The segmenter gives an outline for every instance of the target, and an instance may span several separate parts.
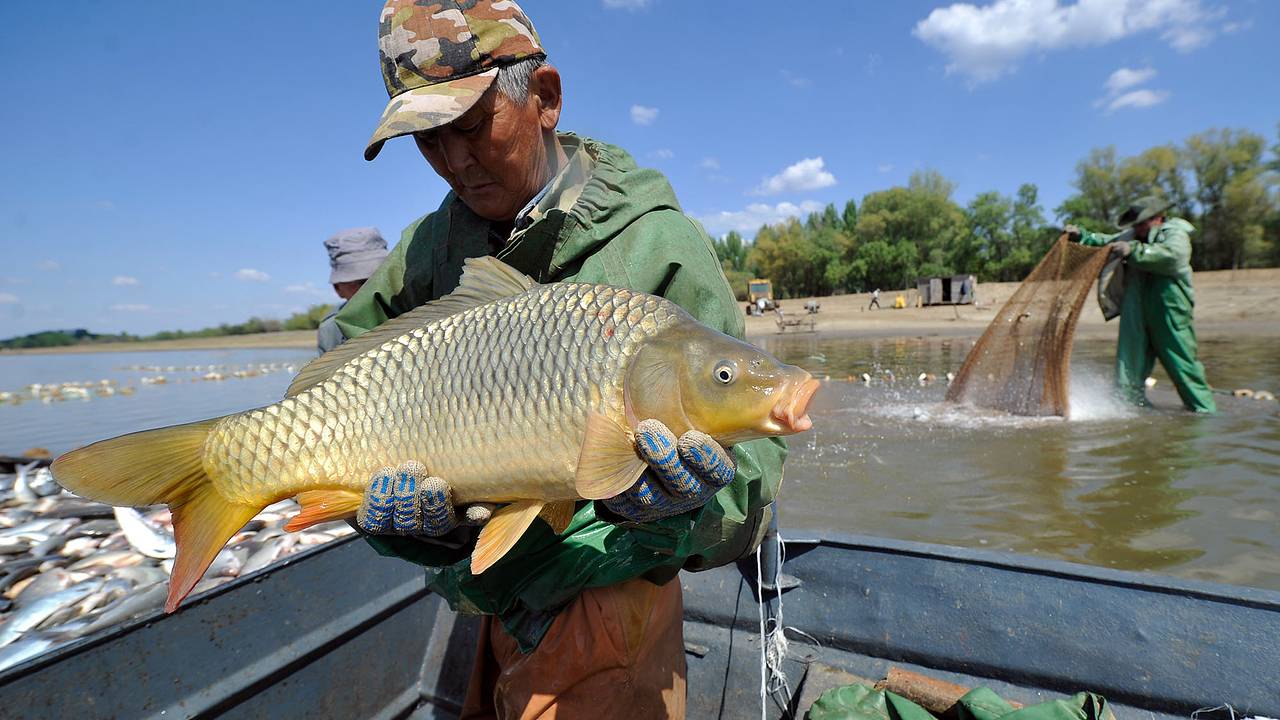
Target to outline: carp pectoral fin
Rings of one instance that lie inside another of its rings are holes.
[[[485,524],[478,537],[476,546],[471,556],[470,570],[473,575],[481,574],[499,560],[512,548],[543,509],[544,501],[532,500],[523,500],[499,508]]]
[[[561,501],[547,504],[542,510],[539,516],[551,527],[556,534],[563,533],[572,520],[576,510],[575,501]]]
[[[345,489],[320,489],[307,491],[298,494],[297,500],[302,506],[300,512],[288,521],[284,528],[287,532],[295,532],[320,523],[348,518],[355,515],[362,500],[361,494]]]
[[[622,424],[604,415],[594,412],[589,415],[584,439],[575,476],[575,490],[584,499],[594,500],[614,497],[634,484],[647,466],[635,451],[633,432]]]

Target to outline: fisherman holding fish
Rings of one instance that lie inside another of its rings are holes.
[[[532,24],[514,2],[419,3],[391,0],[382,11],[379,37],[384,81],[391,99],[364,154],[371,161],[391,137],[410,135],[431,168],[452,187],[439,209],[408,226],[388,261],[338,315],[338,326],[351,337],[454,289],[465,258],[492,254],[538,281],[598,282],[665,296],[711,327],[742,338],[743,324],[708,237],[681,209],[667,180],[657,171],[639,168],[624,150],[592,139],[556,132],[562,105],[560,74],[548,61]],[[371,540],[379,550],[438,568],[431,586],[455,607],[489,612],[465,716],[527,717],[555,705],[564,716],[683,716],[685,687],[679,568],[707,568],[731,562],[752,549],[766,526],[768,509],[780,482],[785,446],[776,439],[736,444],[731,457],[719,447],[667,456],[680,442],[661,426],[640,439],[640,451],[654,466],[632,490],[609,502],[581,503],[565,536],[542,533],[516,548],[506,563],[479,579],[446,547],[387,536]],[[720,483],[708,467],[720,458],[739,469],[734,480],[703,508]],[[419,532],[438,535],[451,528],[428,523]],[[427,508],[424,518],[447,515]]]
[[[1194,297],[1191,262],[1193,226],[1185,220],[1165,215],[1171,204],[1152,195],[1133,201],[1116,221],[1121,232],[1111,235],[1095,233],[1068,224],[1064,229],[1070,239],[1094,247],[1108,246],[1113,257],[1123,258],[1123,292],[1119,307],[1120,321],[1117,350],[1115,384],[1124,399],[1137,405],[1148,406],[1145,383],[1158,359],[1169,375],[1185,408],[1198,413],[1216,413],[1216,407],[1203,365],[1197,358],[1197,344],[1193,324]]]
[[[233,534],[267,505],[295,495],[303,508],[285,530],[353,516],[378,552],[427,566],[429,587],[458,611],[486,615],[463,717],[685,717],[685,668],[679,571],[723,566],[753,551],[768,526],[786,452],[782,436],[810,429],[807,407],[819,384],[810,374],[742,341],[744,322],[705,230],[682,212],[668,181],[615,146],[556,130],[562,105],[561,84],[529,20],[511,0],[389,0],[378,24],[381,65],[390,100],[364,153],[371,161],[389,138],[410,135],[432,169],[452,187],[438,209],[408,226],[392,253],[335,317],[346,341],[301,370],[282,401],[260,409],[101,441],[58,458],[52,468],[57,481],[76,494],[115,505],[169,505],[177,548],[166,607],[175,611]]]

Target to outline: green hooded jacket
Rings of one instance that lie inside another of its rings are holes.
[[[1145,242],[1136,241],[1128,231],[1111,235],[1082,231],[1080,242],[1085,245],[1099,247],[1120,239],[1130,239],[1132,253],[1125,259],[1126,273],[1126,296],[1130,291],[1140,298],[1144,311],[1150,313],[1171,312],[1185,316],[1189,323],[1194,303],[1194,295],[1190,262],[1192,250],[1190,234],[1195,228],[1188,222],[1179,218],[1170,218],[1160,225]]]
[[[497,257],[540,282],[574,281],[615,285],[666,297],[686,309],[698,320],[735,337],[744,338],[744,321],[704,228],[683,213],[667,180],[657,171],[639,168],[625,150],[565,133],[559,139],[570,160],[508,239],[450,193],[438,209],[410,225],[386,261],[339,313],[336,321],[348,339],[457,288],[465,258],[489,255],[506,240]],[[428,567],[430,588],[444,597],[456,611],[497,615],[525,652],[536,646],[559,610],[586,588],[607,586],[638,577],[664,583],[684,568],[696,571],[729,563],[753,549],[767,527],[771,504],[780,485],[787,445],[779,438],[741,443],[733,448],[738,467],[736,479],[698,511],[650,523],[615,522],[597,516],[597,503],[582,502],[567,530],[558,537],[544,523],[536,523],[504,558],[479,577],[469,574],[469,546],[453,548],[413,538],[374,536],[366,538],[381,554],[400,557]],[[412,458],[387,458],[398,463]]]

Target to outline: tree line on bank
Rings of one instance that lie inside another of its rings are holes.
[[[1114,147],[1095,149],[1076,165],[1075,192],[1054,210],[1055,222],[1048,223],[1034,184],[1022,184],[1012,197],[992,190],[978,194],[964,207],[952,200],[955,185],[935,170],[914,172],[906,186],[869,193],[859,203],[851,199],[840,210],[833,204],[804,218],[761,227],[752,242],[733,231],[713,243],[734,291],[743,299],[749,278],[770,278],[776,295],[785,298],[914,287],[916,278],[972,273],[981,281],[1019,281],[1029,273],[1068,223],[1101,232],[1113,232],[1115,220],[1132,199],[1154,193],[1173,204],[1168,215],[1182,217],[1194,224],[1192,265],[1195,271],[1280,266],[1280,142],[1268,148],[1264,137],[1247,130],[1211,130],[1193,135],[1181,145],[1160,145],[1130,157],[1118,157]]]
[[[175,330],[163,331],[150,335],[136,335],[128,333],[112,334],[92,333],[85,329],[46,331],[0,340],[0,349],[42,348],[85,344],[152,341],[242,335],[290,330],[314,330],[333,307],[329,304],[312,305],[308,310],[294,314],[284,320],[254,317],[243,323],[225,324],[193,331]]]

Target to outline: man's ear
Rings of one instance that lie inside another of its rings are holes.
[[[561,81],[558,71],[550,65],[545,65],[535,70],[530,76],[529,85],[530,99],[537,103],[540,125],[544,131],[554,131],[558,124],[562,105]]]

